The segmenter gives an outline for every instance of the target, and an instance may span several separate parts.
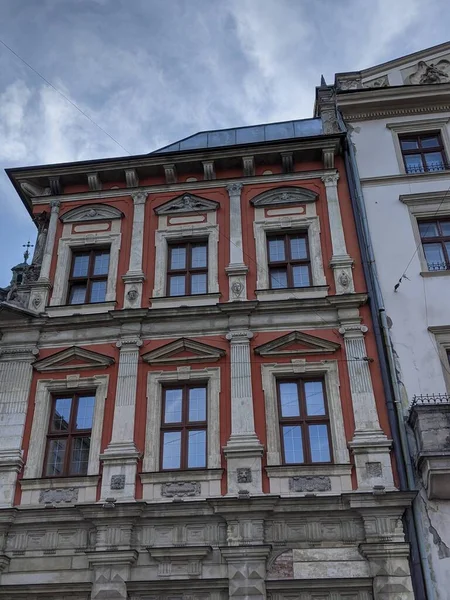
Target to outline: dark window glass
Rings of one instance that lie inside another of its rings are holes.
[[[299,234],[281,234],[267,237],[269,268],[269,284],[271,289],[293,288],[300,287],[309,287],[311,284],[311,272],[308,242],[308,238],[306,233]]]
[[[428,221],[420,221],[418,224],[424,253],[429,271],[441,271],[450,269],[450,219],[436,219]]]
[[[173,244],[169,245],[169,253],[167,279],[168,296],[179,296],[201,294],[206,294],[208,290],[208,267],[207,242],[189,242],[184,244]]]
[[[324,385],[323,380],[295,379],[278,381],[278,391],[279,413],[283,460],[284,464],[294,464],[327,463],[332,461],[329,421]]]
[[[163,407],[161,425],[161,469],[181,469],[206,468],[207,428],[207,387],[202,385],[187,386],[167,387],[163,389]]]
[[[106,297],[108,271],[110,254],[108,250],[103,249],[101,250],[90,250],[73,253],[71,269],[69,280],[69,285],[68,304],[77,304],[104,302]]]
[[[399,136],[401,150],[404,160],[405,168],[407,173],[415,173],[439,171],[445,170],[448,167],[441,137],[439,133],[428,133],[426,134],[410,134]]]
[[[44,469],[44,476],[53,477],[67,475],[86,475],[87,473],[91,436],[95,399],[94,395],[87,393],[63,397],[56,397],[52,399],[51,415],[47,437],[46,459]]]

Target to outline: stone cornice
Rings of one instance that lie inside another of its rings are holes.
[[[388,175],[366,178],[361,178],[361,182],[363,186],[391,185],[405,183],[410,184],[414,182],[421,183],[431,181],[446,179],[450,182],[450,170],[446,170],[444,171],[419,173]]]
[[[150,186],[144,186],[137,188],[124,188],[96,191],[88,191],[51,197],[49,196],[37,196],[32,199],[32,205],[38,205],[49,204],[52,198],[58,198],[63,203],[77,201],[100,201],[108,199],[121,198],[141,192],[152,195],[171,192],[175,193],[180,192],[186,192],[190,190],[224,189],[228,186],[236,183],[236,180],[228,178],[229,179],[206,180],[191,182],[182,182],[171,184],[161,184]],[[317,179],[336,172],[335,169],[322,169],[310,171],[301,171],[290,173],[283,173],[272,175],[263,175],[252,177],[247,177],[245,181],[246,185],[251,184],[268,183],[268,184],[291,181],[297,181]]]

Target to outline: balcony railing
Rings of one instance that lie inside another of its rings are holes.
[[[434,163],[427,163],[426,166],[420,165],[406,165],[406,172],[409,174],[414,173],[437,172],[447,170],[450,168],[449,165],[441,161]]]
[[[450,404],[450,394],[427,394],[425,395],[416,395],[413,397],[412,406],[423,405]]]
[[[443,271],[450,270],[450,264],[445,262],[429,262],[427,263],[428,269],[428,271]]]

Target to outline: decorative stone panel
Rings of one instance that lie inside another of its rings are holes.
[[[243,467],[241,468],[237,468],[237,482],[240,483],[247,483],[252,482],[252,473],[250,468]]]
[[[124,489],[125,485],[125,476],[124,474],[121,474],[117,475],[113,475],[111,478],[110,486],[111,490],[119,490]]]
[[[297,476],[289,478],[289,487],[290,491],[297,492],[318,492],[331,491],[331,481],[329,477],[323,476]]]
[[[39,503],[53,503],[57,504],[62,503],[77,503],[78,497],[79,489],[72,487],[70,488],[62,488],[46,489],[41,491],[39,498]]]
[[[171,482],[162,484],[161,489],[161,495],[165,497],[184,497],[186,496],[191,497],[200,495],[201,491],[201,487],[200,482],[186,482],[183,481],[179,482]]]

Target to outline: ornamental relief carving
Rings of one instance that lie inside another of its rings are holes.
[[[435,63],[428,63],[424,61],[419,61],[416,69],[409,77],[407,83],[410,83],[414,85],[421,84],[427,84],[450,83],[450,61],[446,59],[442,59]]]
[[[164,497],[183,497],[187,496],[189,497],[196,496],[200,495],[201,491],[201,486],[200,482],[182,482],[173,482],[165,483],[161,485],[161,495]]]

